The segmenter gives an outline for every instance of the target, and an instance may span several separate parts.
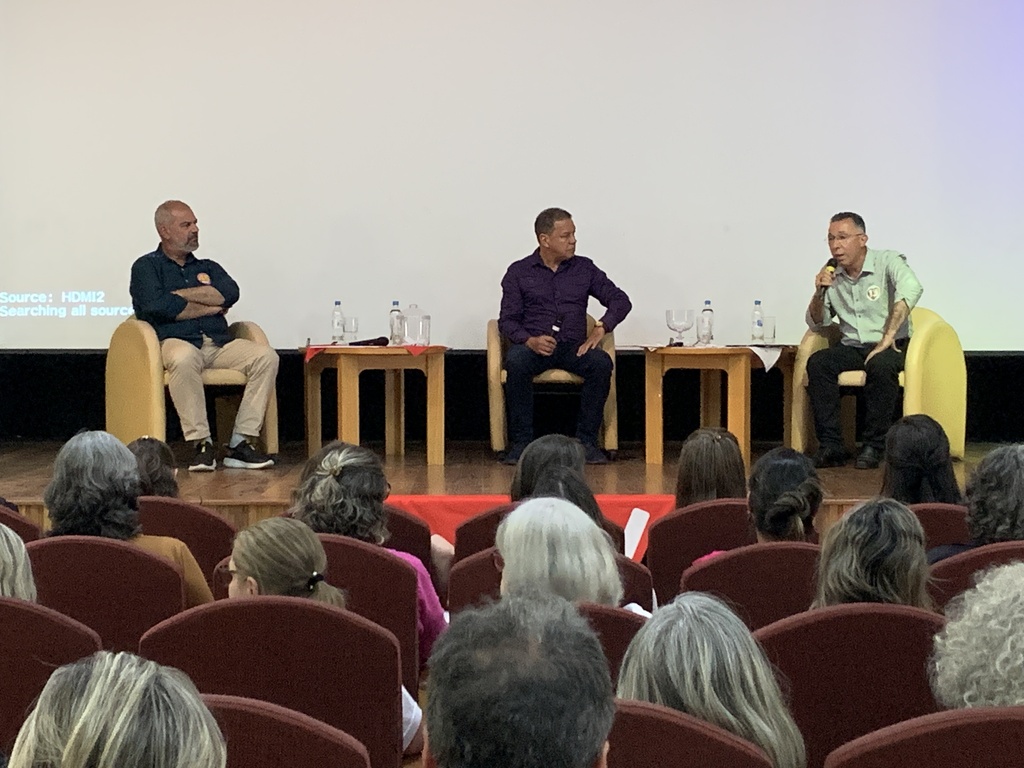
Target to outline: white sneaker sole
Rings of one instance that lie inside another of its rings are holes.
[[[228,468],[243,469],[261,469],[270,467],[274,465],[274,459],[267,459],[266,461],[255,463],[251,463],[229,457],[223,459],[223,465]]]
[[[187,467],[190,472],[211,472],[215,470],[216,466],[216,460],[214,460],[212,464],[198,464]]]

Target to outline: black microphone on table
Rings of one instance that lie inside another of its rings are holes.
[[[829,273],[834,275],[838,261],[834,258],[830,258],[826,263],[825,268]],[[819,300],[824,299],[827,290],[827,286],[819,286],[817,292],[817,297]]]
[[[347,346],[388,346],[390,342],[388,337],[384,336],[375,338],[350,342]]]

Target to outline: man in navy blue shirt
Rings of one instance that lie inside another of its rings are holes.
[[[533,377],[552,368],[565,370],[584,378],[576,435],[584,445],[588,463],[606,463],[607,458],[597,445],[597,437],[610,387],[613,366],[609,355],[598,347],[601,339],[624,319],[631,309],[629,298],[588,258],[576,255],[575,226],[569,212],[558,208],[549,208],[539,214],[534,224],[539,247],[532,254],[512,264],[503,278],[499,330],[511,343],[505,362],[509,439],[509,447],[502,460],[508,464],[516,463],[524,448],[533,438]],[[593,295],[607,310],[588,335],[587,328],[587,306]]]
[[[248,380],[224,461],[227,467],[257,469],[272,466],[273,460],[258,450],[254,441],[260,430],[278,369],[278,356],[272,348],[243,339],[231,339],[225,314],[239,300],[239,286],[217,262],[193,256],[199,244],[197,220],[190,207],[179,201],[167,201],[157,208],[154,219],[161,243],[155,251],[138,258],[132,266],[130,290],[136,316],[152,325],[160,341],[162,360],[168,374],[168,387],[181,422],[185,439],[195,443],[195,456],[188,468],[192,471],[213,471],[216,462],[207,415],[201,372],[208,367],[243,371]]]

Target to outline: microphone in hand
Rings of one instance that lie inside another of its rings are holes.
[[[830,258],[827,262],[824,269],[831,275],[834,275],[838,261],[834,258]],[[824,299],[828,286],[822,285],[817,287],[817,298],[820,300]]]

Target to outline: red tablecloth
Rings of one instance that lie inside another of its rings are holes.
[[[463,520],[508,502],[508,496],[492,495],[393,495],[388,498],[388,503],[419,517],[428,523],[432,531],[453,542],[456,528]],[[639,494],[604,494],[595,496],[604,516],[624,527],[634,507],[651,513],[651,523],[674,509],[675,498],[669,495]],[[634,559],[640,559],[646,551],[647,541],[645,531]]]

